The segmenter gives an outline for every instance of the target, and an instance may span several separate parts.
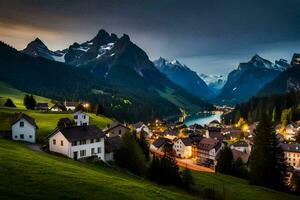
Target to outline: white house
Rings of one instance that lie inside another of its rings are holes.
[[[73,126],[75,127],[60,128],[54,131],[49,137],[49,149],[51,152],[55,152],[66,156],[75,160],[88,157],[95,156],[105,161],[105,145],[104,141],[105,135],[100,129],[95,126]]]
[[[34,119],[27,115],[23,113],[15,113],[13,117],[10,120],[11,130],[12,134],[12,138],[13,140],[17,140],[29,142],[34,143],[36,142],[36,129],[38,128],[36,124]]]
[[[146,133],[147,134],[147,138],[150,138],[152,136],[152,132],[150,131],[149,127],[142,122],[137,122],[139,123],[133,124],[133,126],[137,133],[141,133],[142,131]]]
[[[108,124],[107,128],[103,129],[103,130],[107,137],[121,136],[126,133],[130,131],[130,129],[126,126],[116,121],[114,121],[109,124]]]
[[[190,158],[192,155],[192,139],[190,138],[180,138],[176,140],[175,141],[173,146],[174,152],[175,150],[176,156],[177,156],[181,158]]]
[[[283,149],[287,164],[297,170],[300,170],[300,144],[288,144],[282,143],[280,144],[282,148]]]
[[[285,135],[285,139],[288,140],[295,141],[295,138],[299,131],[300,131],[300,127],[295,123],[291,123],[287,125],[285,129],[286,134]]]
[[[217,159],[221,151],[224,147],[224,145],[222,142],[222,141],[210,138],[204,138],[199,142],[198,147],[198,153],[197,162],[198,164],[210,166],[215,167],[217,163]]]
[[[73,118],[77,126],[88,125],[89,125],[89,117],[85,112],[81,111],[76,111],[78,112],[73,113]]]
[[[65,106],[67,111],[73,111],[77,108],[75,107],[79,104],[76,102],[71,102],[66,101],[64,102],[64,106]]]
[[[249,154],[250,154],[251,150],[251,146],[245,141],[241,140],[242,141],[238,141],[234,143],[229,147],[232,149],[234,149],[238,151],[245,152]]]

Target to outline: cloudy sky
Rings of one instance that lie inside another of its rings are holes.
[[[132,40],[147,52],[151,59],[155,59],[161,56],[171,60],[175,58],[200,73],[217,74],[226,74],[237,66],[239,62],[247,61],[256,53],[272,61],[281,58],[290,59],[294,52],[300,52],[300,0],[294,0],[188,0],[182,1],[174,0],[44,0],[0,0],[0,39],[19,49],[24,49],[27,43],[37,37],[43,40],[48,47],[53,50],[62,49],[67,47],[74,42],[83,42],[92,38],[101,28],[119,35],[125,33],[129,34]]]

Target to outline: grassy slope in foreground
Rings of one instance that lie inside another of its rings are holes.
[[[0,105],[5,102],[7,98],[13,99],[12,100],[18,108],[25,108],[23,104],[23,100],[24,96],[28,93],[25,93],[21,91],[14,88],[8,84],[5,83],[0,81]],[[45,98],[40,96],[34,95],[35,98],[37,102],[41,102],[48,103],[50,107],[51,104],[52,106],[51,99]]]
[[[37,131],[37,139],[40,141],[46,136],[50,134],[55,128],[59,119],[62,118],[67,117],[71,119],[72,119],[72,114],[70,113],[42,112],[43,111],[27,110],[23,109],[13,108],[0,107],[0,130],[8,130],[10,129],[9,124],[9,118],[16,112],[23,112],[34,118],[36,121],[37,125],[39,128]],[[96,116],[95,114],[89,113],[88,114],[90,117],[90,124],[93,125],[97,125],[99,128],[103,129],[107,124],[111,122],[111,120],[110,119],[103,116]]]
[[[197,190],[201,189],[202,191],[206,188],[214,188],[216,192],[218,197],[223,197],[220,199],[241,200],[300,200],[300,196],[297,196],[273,190],[267,188],[249,185],[247,180],[245,180],[230,176],[221,174],[216,174],[197,172],[193,172],[193,175],[195,182],[194,188]]]
[[[138,179],[106,167],[85,164],[41,152],[34,152],[23,145],[16,142],[0,139],[0,199],[82,199],[161,199],[197,199],[181,191],[175,192],[174,188],[163,188],[144,180]]]

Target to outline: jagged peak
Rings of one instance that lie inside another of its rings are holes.
[[[125,34],[123,34],[123,35],[120,39],[124,41],[130,41],[130,39],[129,35]]]
[[[174,59],[170,62],[170,63],[174,65],[183,66],[178,60]]]

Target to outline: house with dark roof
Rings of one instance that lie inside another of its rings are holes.
[[[217,160],[221,151],[224,147],[223,141],[210,138],[203,138],[198,144],[198,151],[197,162],[198,164],[208,166],[213,168],[216,166],[217,162]]]
[[[68,157],[76,160],[84,158],[93,156],[97,157],[102,160],[105,160],[105,145],[104,141],[105,135],[100,129],[93,125],[88,126],[78,126],[58,128],[48,137],[49,141],[49,150],[52,152],[58,153]]]
[[[292,144],[280,143],[282,149],[283,149],[286,160],[289,166],[290,166],[297,170],[300,170],[300,144]]]
[[[118,152],[121,147],[121,141],[122,141],[120,136],[115,136],[113,137],[109,137],[105,138],[105,161],[113,161],[116,153]]]
[[[147,140],[152,137],[153,134],[152,133],[147,125],[142,122],[139,122],[132,125],[132,126],[135,131],[140,134],[143,133],[145,137]]]
[[[48,109],[48,103],[37,103],[36,108],[35,106],[35,110],[42,110],[47,111]]]
[[[34,119],[31,117],[21,112],[20,113],[16,113],[10,118],[11,134],[13,140],[17,140],[29,142],[34,143],[36,142],[36,129],[38,129],[38,128]]]
[[[247,152],[249,155],[251,151],[251,147],[249,143],[243,140],[239,140],[241,141],[233,142],[235,143],[231,144],[230,148],[233,149],[238,150],[236,151]]]
[[[218,140],[223,140],[225,136],[222,134],[221,129],[222,128],[216,127],[208,127],[206,131],[204,136],[207,138],[210,138]]]
[[[74,102],[66,101],[64,102],[64,106],[65,106],[67,111],[74,111],[75,110],[77,105],[78,105],[78,102]]]
[[[61,103],[59,102],[57,102],[48,110],[56,112],[66,111],[67,110],[65,106]]]
[[[103,130],[107,137],[121,136],[127,132],[131,131],[130,130],[128,127],[123,124],[121,124],[121,123],[117,121],[114,121],[107,125],[107,128],[103,129]]]
[[[170,141],[166,138],[160,137],[154,141],[150,146],[150,149],[154,150],[163,151],[164,146]]]
[[[174,143],[173,148],[175,152],[176,156],[180,157],[181,158],[190,158],[192,155],[192,144],[193,140],[190,138],[179,138],[174,141]]]

